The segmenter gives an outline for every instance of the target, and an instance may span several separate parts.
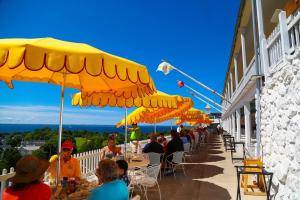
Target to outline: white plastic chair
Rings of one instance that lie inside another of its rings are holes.
[[[186,176],[185,169],[183,163],[184,155],[184,151],[179,151],[175,152],[171,154],[166,157],[166,161],[169,166],[168,168],[171,168],[172,171],[175,178],[176,178],[175,171],[177,167],[181,166],[185,176]],[[170,157],[173,156],[172,161],[169,161],[168,158]],[[165,167],[164,174],[166,169]]]
[[[148,164],[151,166],[156,165],[160,165],[161,163],[161,158],[162,154],[158,153],[150,152],[151,153],[147,153],[150,163]],[[159,173],[160,179],[161,181],[161,170]]]
[[[142,170],[136,171],[132,177],[131,183],[133,187],[134,186],[142,187],[144,191],[145,197],[147,199],[148,199],[147,192],[148,188],[154,187],[157,186],[160,199],[161,200],[161,194],[159,185],[157,179],[161,168],[161,164],[158,165],[154,165]]]
[[[148,157],[150,162],[149,165],[157,165],[161,164],[161,155],[163,154],[151,152],[146,154],[148,155]]]
[[[190,161],[192,161],[190,152],[190,148],[191,144],[190,143],[186,143],[182,146],[184,146],[184,159],[183,157],[184,162],[186,162],[186,158],[189,158]]]
[[[190,143],[186,143],[182,146],[184,146],[184,151],[185,153],[189,153],[190,152],[190,148],[191,144]]]

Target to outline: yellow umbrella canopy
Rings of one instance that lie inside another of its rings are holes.
[[[212,122],[210,118],[208,116],[204,115],[202,117],[192,118],[178,118],[176,121],[177,126],[179,124],[185,123],[185,122],[190,124],[193,125],[201,123],[210,124]]]
[[[95,92],[89,94],[85,92],[77,93],[74,96],[73,94],[72,103],[73,106],[97,106],[102,107],[106,106],[119,107],[125,107],[127,108],[135,106],[135,107],[156,108],[168,108],[172,109],[177,108],[179,102],[181,101],[182,97],[175,95],[169,95],[163,92],[159,91],[158,92],[148,96],[142,97],[138,97],[134,98],[132,97],[126,98],[123,96],[118,96],[114,93],[102,92]]]
[[[202,111],[194,108],[191,108],[186,112],[181,115],[177,118],[176,124],[181,124],[185,122],[190,123],[191,125],[200,124],[198,123],[203,123],[210,124],[211,122],[208,114],[206,114]]]
[[[0,79],[8,84],[8,86],[13,87],[11,81],[15,80],[31,82],[45,82],[62,86],[60,114],[60,120],[58,144],[58,152],[61,152],[62,119],[64,96],[64,88],[67,87],[78,89],[87,93],[100,92],[113,92],[115,95],[127,98],[147,95],[155,93],[155,86],[145,67],[139,64],[123,58],[109,54],[86,44],[69,42],[58,40],[51,38],[39,38],[37,39],[0,39]],[[60,158],[58,164],[57,180],[59,183],[59,176]]]
[[[103,91],[112,91],[119,96],[123,95],[125,98],[143,96],[146,94],[151,94],[155,91],[155,87],[151,78],[148,73],[147,68],[139,64],[123,58],[109,54],[86,44],[69,42],[58,40],[51,38],[40,38],[38,39],[0,39],[0,80],[4,81],[9,84],[13,80],[39,82],[45,82],[53,84],[62,85],[88,92]]]
[[[143,123],[151,123],[149,124],[158,123],[167,120],[172,119],[176,114],[187,111],[188,109],[192,107],[193,103],[193,102],[190,98],[180,97],[182,96],[177,96],[177,108],[148,108],[142,107],[138,108],[131,113],[127,116],[127,121],[129,124],[142,122]],[[125,124],[125,119],[122,119],[122,121],[118,123],[117,122],[117,127],[119,127]],[[168,116],[169,113],[174,113],[173,115],[169,115]],[[168,115],[166,118],[162,116],[167,115]]]

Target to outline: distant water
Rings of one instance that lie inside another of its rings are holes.
[[[0,124],[0,134],[6,133],[23,132],[34,131],[32,130],[48,127],[52,129],[58,129],[59,127],[58,125],[46,124]],[[122,128],[117,128],[113,125],[63,125],[63,128],[67,130],[73,131],[74,130],[85,130],[93,132],[102,132],[113,133],[111,132],[118,133],[124,133],[125,130]],[[154,126],[150,126],[146,125],[148,126],[140,126],[142,133],[149,133],[154,132]],[[170,131],[171,127],[169,126],[157,126],[156,128],[157,132]]]

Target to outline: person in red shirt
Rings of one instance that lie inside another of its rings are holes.
[[[9,181],[13,182],[11,187],[6,188],[2,194],[2,200],[49,200],[51,197],[51,188],[47,185],[43,183],[44,174],[46,170],[47,170],[49,166],[49,162],[46,160],[40,159],[36,157],[31,155],[27,155],[22,158],[17,162],[16,167],[16,173]]]

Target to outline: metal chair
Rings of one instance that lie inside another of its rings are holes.
[[[184,155],[184,151],[179,151],[175,152],[171,154],[166,157],[166,163],[170,166],[167,168],[171,168],[172,171],[175,178],[176,178],[175,171],[177,167],[181,166],[185,176],[186,176],[185,169],[183,163]],[[168,158],[171,157],[172,155],[172,159],[170,162]],[[165,167],[164,174],[166,169]]]
[[[159,165],[161,164],[161,158],[162,154],[158,153],[150,152],[151,153],[147,153],[150,163],[149,164],[150,166]],[[160,178],[161,180],[161,170],[159,173]]]
[[[146,199],[148,199],[147,193],[148,189],[149,188],[157,186],[158,191],[159,195],[159,199],[161,200],[161,193],[159,185],[157,179],[161,168],[161,164],[157,165],[149,166],[149,167],[142,170],[139,170],[135,172],[132,176],[131,185],[133,186],[137,185],[136,186],[143,188],[144,194]]]

